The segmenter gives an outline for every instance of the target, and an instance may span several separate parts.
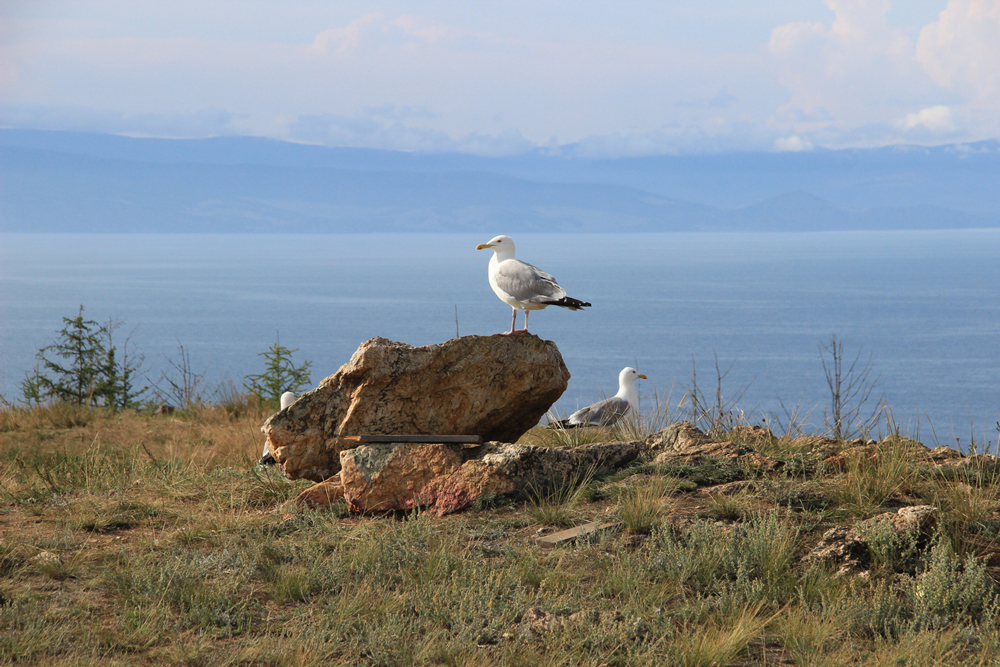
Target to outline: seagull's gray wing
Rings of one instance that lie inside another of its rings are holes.
[[[606,426],[614,424],[629,411],[630,407],[628,400],[616,396],[601,401],[577,411],[571,415],[569,419],[570,423],[575,423],[596,426],[602,425]]]
[[[498,287],[519,301],[526,302],[543,303],[564,298],[567,294],[556,282],[554,277],[529,264],[516,259],[509,259],[498,264],[495,275],[495,280]]]

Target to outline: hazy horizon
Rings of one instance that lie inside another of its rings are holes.
[[[1000,137],[1000,0],[849,0],[775,1],[764,4],[722,0],[699,3],[632,1],[619,3],[513,2],[496,5],[443,0],[415,5],[395,0],[284,3],[262,0],[250,4],[224,0],[155,4],[108,0],[9,2],[0,7],[0,126],[171,138],[257,136],[315,145],[512,156],[534,150],[565,150],[587,157],[718,153],[736,151],[789,152],[902,145],[966,144]]]

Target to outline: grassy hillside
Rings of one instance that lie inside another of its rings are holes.
[[[996,580],[1000,558],[999,478],[995,458],[936,453],[896,435],[859,447],[817,438],[795,440],[762,436],[759,430],[740,428],[712,434],[781,464],[769,470],[740,461],[704,459],[653,465],[647,460],[609,477],[566,480],[438,520],[422,514],[352,517],[342,504],[316,510],[298,509],[292,500],[308,483],[286,481],[277,470],[257,470],[265,412],[251,404],[195,408],[165,416],[56,406],[0,411],[0,664],[56,665],[982,665],[1000,662],[1000,605]],[[934,534],[905,536],[869,525],[863,566],[850,571],[803,559],[829,532],[907,506],[932,505],[938,512]],[[533,543],[537,535],[597,519],[616,526],[587,540],[545,550]],[[574,431],[564,434],[538,429],[523,440],[541,445],[568,445],[646,433]]]

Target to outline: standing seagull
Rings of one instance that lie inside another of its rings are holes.
[[[626,367],[619,373],[619,389],[616,395],[598,402],[574,412],[568,419],[550,423],[549,427],[557,427],[566,429],[584,426],[611,426],[628,413],[630,409],[638,410],[638,396],[635,385],[636,379],[649,379],[644,374],[640,374],[634,368]]]
[[[277,463],[276,459],[272,456],[265,443],[262,456],[257,466],[269,466]],[[280,398],[280,409],[283,410],[290,406],[295,401],[296,397],[294,393],[290,391],[285,391]]]
[[[492,249],[494,254],[489,263],[488,276],[491,287],[500,299],[512,307],[512,324],[510,332],[504,332],[504,336],[515,332],[517,309],[524,310],[525,327],[523,331],[527,332],[529,311],[543,309],[550,305],[555,305],[574,310],[579,310],[592,304],[566,296],[566,292],[556,282],[555,278],[532,265],[516,259],[514,241],[509,237],[501,234],[488,242],[477,246],[476,250]]]

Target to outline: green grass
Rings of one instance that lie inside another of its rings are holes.
[[[200,408],[176,418],[91,413],[70,418],[51,408],[0,414],[0,664],[57,665],[819,665],[982,665],[1000,662],[1000,605],[996,577],[999,480],[986,466],[946,472],[914,458],[909,444],[896,440],[837,469],[814,466],[754,475],[732,462],[656,465],[644,460],[605,478],[587,474],[441,519],[422,514],[353,517],[339,504],[315,510],[298,510],[291,501],[308,483],[286,481],[278,471],[256,469],[262,414],[249,404],[238,410]],[[936,504],[941,528],[934,540],[908,541],[883,533],[869,535],[875,565],[867,578],[839,575],[834,567],[804,564],[801,559],[834,524],[847,525],[902,504]],[[537,531],[596,520],[616,522],[620,527],[548,550],[533,544]],[[811,452],[775,440],[757,441],[777,458],[809,460]],[[556,617],[556,623],[532,630],[523,620],[532,606]],[[725,494],[712,489],[735,480],[749,480]],[[610,436],[590,434],[569,445]]]

